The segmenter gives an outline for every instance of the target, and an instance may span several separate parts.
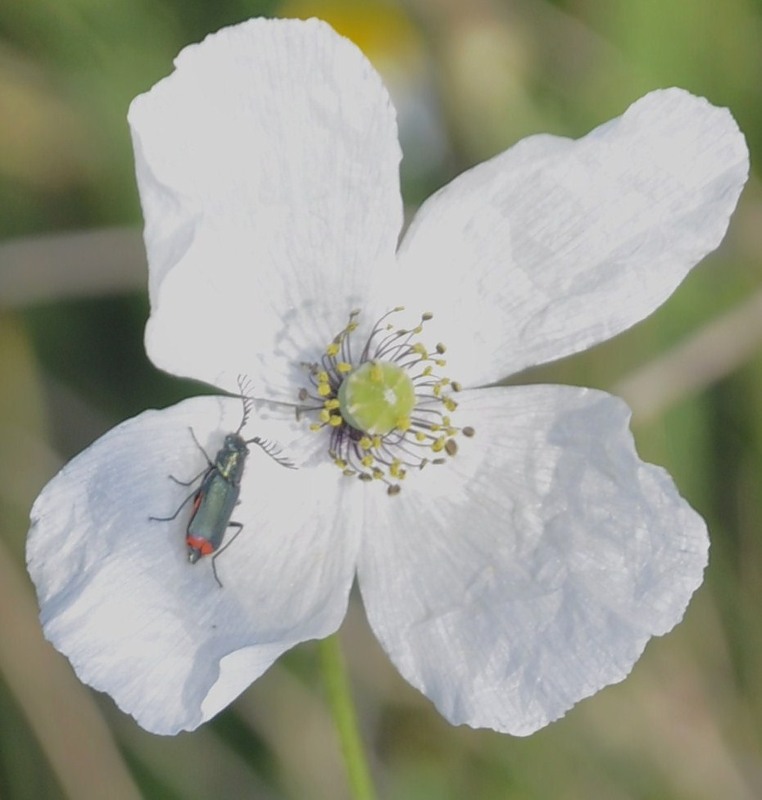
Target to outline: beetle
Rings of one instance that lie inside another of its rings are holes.
[[[250,414],[253,400],[242,394],[243,412],[242,420],[237,430],[227,434],[213,462],[197,439],[193,430],[189,429],[193,439],[207,461],[207,467],[189,481],[181,481],[170,474],[171,479],[180,485],[188,487],[200,480],[199,487],[186,497],[170,517],[148,517],[154,521],[169,521],[175,519],[188,502],[192,500],[192,511],[187,525],[185,537],[188,563],[195,564],[203,557],[211,555],[212,570],[217,584],[223,587],[216,570],[215,560],[235,539],[243,527],[242,523],[231,520],[233,511],[238,502],[241,481],[249,452],[248,445],[256,444],[282,466],[292,469],[297,468],[277,453],[274,444],[257,436],[246,441],[241,434]],[[236,533],[221,547],[224,537],[228,527],[236,527]]]

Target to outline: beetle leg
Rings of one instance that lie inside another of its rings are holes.
[[[198,441],[192,428],[189,426],[189,430],[194,441],[198,448],[204,456],[206,460],[208,468],[212,468],[214,465],[212,461],[210,460],[208,455],[202,445]]]
[[[208,471],[208,468],[205,468],[194,477],[188,481],[182,481],[171,474],[167,476],[177,484],[181,486],[187,487],[192,485]]]
[[[197,492],[193,492],[186,497],[182,502],[175,512],[171,516],[167,517],[156,517],[151,515],[148,519],[152,521],[170,521],[175,519],[183,508],[188,502],[190,500],[196,496]]]
[[[218,556],[222,554],[237,537],[243,528],[243,524],[232,520],[228,525],[228,527],[236,527],[237,529],[235,533],[226,541],[224,545],[220,548],[212,555],[211,560],[214,577],[220,588],[224,588],[217,574],[215,561]]]

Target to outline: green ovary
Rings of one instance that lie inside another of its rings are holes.
[[[371,435],[384,435],[396,428],[406,430],[410,424],[410,415],[416,403],[414,384],[404,369],[391,362],[378,362],[370,361],[364,363],[346,377],[339,388],[338,396],[341,414],[346,423],[358,430]]]

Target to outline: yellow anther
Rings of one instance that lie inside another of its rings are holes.
[[[307,364],[314,388],[302,389],[299,396],[302,403],[318,395],[323,406],[311,409],[315,422],[309,426],[314,432],[330,426],[336,431],[326,441],[337,448],[328,454],[343,473],[365,481],[383,480],[390,494],[397,494],[410,466],[421,468],[428,463],[443,464],[458,452],[457,433],[473,437],[474,428],[453,426],[450,415],[458,407],[451,394],[461,390],[461,384],[444,376],[446,346],[441,342],[434,344],[430,351],[422,342],[412,339],[422,333],[426,321],[432,319],[431,311],[421,315],[419,324],[411,329],[395,326],[384,319],[376,324],[363,351],[362,361],[351,363],[341,359],[348,354],[351,334],[360,327],[357,320],[359,311],[352,311],[346,326],[326,348],[322,363]]]

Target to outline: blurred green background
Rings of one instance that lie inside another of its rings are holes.
[[[341,632],[379,794],[397,800],[635,798],[710,800],[762,797],[762,202],[753,163],[762,143],[762,0],[445,0],[294,2],[227,0],[4,0],[0,5],[0,718],[0,798],[299,798],[340,800],[348,795],[338,746],[325,703],[313,645],[305,644],[286,656],[228,710],[195,733],[166,738],[146,734],[104,697],[79,685],[66,661],[43,642],[23,553],[30,504],[60,465],[121,419],[200,391],[151,367],[141,344],[147,310],[140,213],[125,115],[130,100],[169,72],[178,49],[218,28],[256,15],[321,16],[358,43],[384,75],[400,113],[403,191],[410,208],[457,173],[536,131],[577,136],[616,115],[651,88],[678,85],[731,108],[752,150],[752,175],[721,251],[706,260],[656,315],[612,342],[529,377],[605,388],[622,394],[634,406],[634,430],[642,457],[668,467],[685,496],[708,520],[713,544],[706,582],[675,632],[651,643],[629,679],[574,708],[565,718],[526,740],[450,726],[397,675],[369,632],[357,602]]]

